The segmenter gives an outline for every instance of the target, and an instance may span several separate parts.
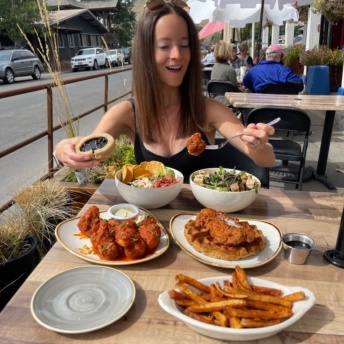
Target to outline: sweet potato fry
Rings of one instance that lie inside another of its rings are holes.
[[[203,304],[207,303],[207,301],[195,292],[189,288],[186,284],[182,283],[179,283],[175,286],[184,293],[191,299],[195,301],[199,304]]]
[[[183,313],[193,319],[206,323],[210,324],[214,324],[214,323],[213,319],[207,316],[205,316],[200,314],[189,312],[186,308]]]
[[[211,312],[218,311],[223,309],[226,307],[245,307],[247,303],[246,302],[245,300],[237,299],[231,299],[229,300],[217,302],[211,302],[194,306],[188,307],[188,311],[198,313]]]
[[[214,321],[218,326],[227,327],[228,327],[228,319],[223,313],[216,311],[217,312],[213,312],[214,320]]]
[[[210,287],[188,276],[182,274],[178,274],[176,277],[176,281],[179,283],[184,283],[188,285],[192,286],[198,289],[199,290],[209,294],[210,292]]]
[[[271,326],[277,324],[281,322],[281,319],[263,320],[257,320],[242,318],[241,321],[242,326],[246,328],[254,328]]]
[[[243,325],[241,323],[241,319],[238,317],[234,316],[230,316],[229,319],[229,324],[231,328],[243,328]]]
[[[235,270],[239,284],[241,284],[243,288],[247,289],[248,290],[252,290],[251,286],[249,282],[246,274],[244,270],[239,266],[235,266]]]
[[[265,310],[271,312],[277,312],[284,311],[285,309],[285,307],[278,305],[266,302],[254,300],[247,300],[247,304],[248,308],[252,309]],[[290,310],[292,309],[288,308],[286,309]]]
[[[194,305],[198,305],[199,304],[195,301],[190,299],[185,300],[177,299],[175,301],[179,306],[184,307],[189,307]]]
[[[287,300],[293,302],[301,300],[305,298],[305,293],[303,292],[294,292],[296,293],[289,294],[285,296],[281,297],[285,300]]]
[[[184,300],[189,299],[186,295],[175,290],[170,290],[169,292],[169,296],[171,299],[178,300]]]
[[[248,318],[255,319],[257,318],[265,320],[277,319],[281,319],[289,317],[292,315],[292,311],[290,309],[286,308],[283,312],[281,311],[277,313],[275,312],[270,312],[262,310],[244,309],[235,308],[227,307],[225,310],[225,314],[230,317],[232,316],[236,316],[242,318]]]
[[[281,290],[273,288],[264,287],[262,286],[258,286],[252,285],[251,287],[253,291],[260,294],[264,294],[274,296],[280,296],[281,294]]]

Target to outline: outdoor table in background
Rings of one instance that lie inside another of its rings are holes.
[[[328,180],[325,174],[330,146],[335,115],[338,110],[344,111],[344,97],[337,95],[288,95],[272,94],[248,93],[226,93],[225,96],[232,105],[237,108],[255,108],[265,106],[286,106],[295,107],[304,110],[325,110],[325,116],[318,162],[316,171],[313,171],[313,178],[324,184],[330,189],[335,189],[335,186],[330,182]]]
[[[57,243],[53,247],[0,314],[0,344],[19,343],[112,343],[177,343],[223,343],[223,341],[213,339],[198,334],[181,322],[163,311],[157,301],[160,293],[173,288],[175,284],[175,276],[181,273],[197,278],[222,276],[231,274],[234,270],[210,266],[197,261],[185,253],[171,238],[170,247],[162,256],[140,264],[114,267],[128,275],[134,282],[136,290],[136,297],[132,308],[120,319],[114,323],[96,331],[82,334],[58,334],[43,327],[36,322],[30,312],[30,300],[39,286],[50,278],[69,269],[91,264],[73,255]],[[312,343],[317,342],[344,343],[344,320],[342,291],[344,287],[344,270],[329,264],[323,257],[323,252],[335,247],[344,200],[344,195],[333,193],[270,189],[261,189],[255,201],[247,208],[232,215],[244,219],[252,219],[269,222],[277,226],[283,233],[299,231],[310,236],[316,241],[317,247],[311,254],[306,265],[293,265],[285,261],[282,250],[275,259],[264,265],[247,270],[248,277],[257,277],[290,286],[298,286],[308,288],[315,294],[316,303],[312,309],[294,324],[282,332],[271,337],[259,340],[259,343],[269,344],[278,343]],[[163,208],[150,210],[168,231],[170,219],[175,215],[183,213],[197,214],[202,207],[194,198],[189,186],[185,184],[177,198],[170,204]],[[96,205],[102,210],[107,210],[111,205],[123,202],[116,189],[114,179],[106,179],[79,213],[83,214],[91,205]]]

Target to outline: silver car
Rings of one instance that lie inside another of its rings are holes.
[[[43,69],[41,62],[37,56],[33,54],[30,50],[24,49],[7,49],[3,50],[0,50],[0,79],[2,79],[4,83],[8,84],[12,84],[15,78],[21,76],[30,76],[34,79],[37,80],[41,78],[41,73]]]

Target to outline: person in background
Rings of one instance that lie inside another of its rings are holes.
[[[187,141],[193,134],[200,132],[206,144],[214,144],[217,131],[226,138],[241,132],[245,134],[231,142],[235,147],[248,156],[258,165],[268,167],[274,165],[275,157],[269,138],[275,131],[273,127],[264,123],[252,124],[245,127],[230,109],[216,100],[206,97],[203,93],[201,61],[198,33],[193,21],[185,9],[186,3],[180,0],[167,1],[148,1],[136,27],[132,56],[132,70],[133,98],[117,103],[103,115],[93,134],[107,133],[116,139],[123,134],[133,143],[137,165],[144,161],[157,160],[169,167],[179,170],[184,176],[184,180],[188,181],[189,175],[196,170],[214,166],[213,151],[207,150],[197,156],[189,155],[187,148]],[[74,146],[83,138],[75,137],[62,140],[55,147],[55,155],[64,165],[74,169],[92,168],[100,163],[88,155],[77,153]]]
[[[256,65],[250,69],[248,73],[244,76],[243,81],[244,87],[252,92],[259,93],[262,91],[263,87],[269,84],[283,84],[292,83],[296,90],[298,92],[302,91],[304,86],[302,80],[289,68],[281,64],[282,51],[282,47],[278,44],[272,44],[267,48],[266,53],[266,59],[261,61]]]
[[[202,64],[204,65],[209,64],[214,64],[216,61],[214,55],[214,46],[211,46],[208,51],[208,52],[202,60]]]
[[[230,81],[234,86],[238,87],[236,72],[234,68],[228,63],[231,53],[231,46],[226,41],[220,41],[215,44],[214,54],[216,61],[212,69],[211,76],[211,80],[222,81]],[[217,95],[213,98],[221,102],[227,106],[231,105],[224,95]]]
[[[235,69],[240,69],[240,67],[245,66],[247,67],[246,60],[243,58],[238,56],[238,50],[236,45],[232,44],[231,47],[231,52],[229,60],[230,65]]]
[[[254,65],[252,57],[248,54],[249,48],[247,42],[242,42],[239,46],[240,53],[240,57],[244,59],[246,61],[246,65],[248,69],[252,67]]]

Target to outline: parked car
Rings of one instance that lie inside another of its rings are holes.
[[[8,84],[12,84],[15,78],[21,76],[31,76],[35,80],[41,79],[41,73],[43,69],[41,62],[37,56],[29,50],[25,49],[5,49],[0,51],[0,79],[2,79],[4,83]]]
[[[121,50],[116,49],[113,49],[106,51],[107,57],[110,65],[113,66],[123,65],[124,61],[124,55]]]
[[[107,55],[103,49],[98,47],[94,47],[92,48],[87,48],[79,50],[75,56],[71,58],[71,65],[73,72],[77,71],[78,69],[82,69],[86,68],[89,71],[92,67],[95,71],[100,67],[109,68],[109,63]]]
[[[131,64],[131,47],[124,47],[126,48],[122,48],[122,49],[124,56],[124,62],[128,62],[126,63]]]

